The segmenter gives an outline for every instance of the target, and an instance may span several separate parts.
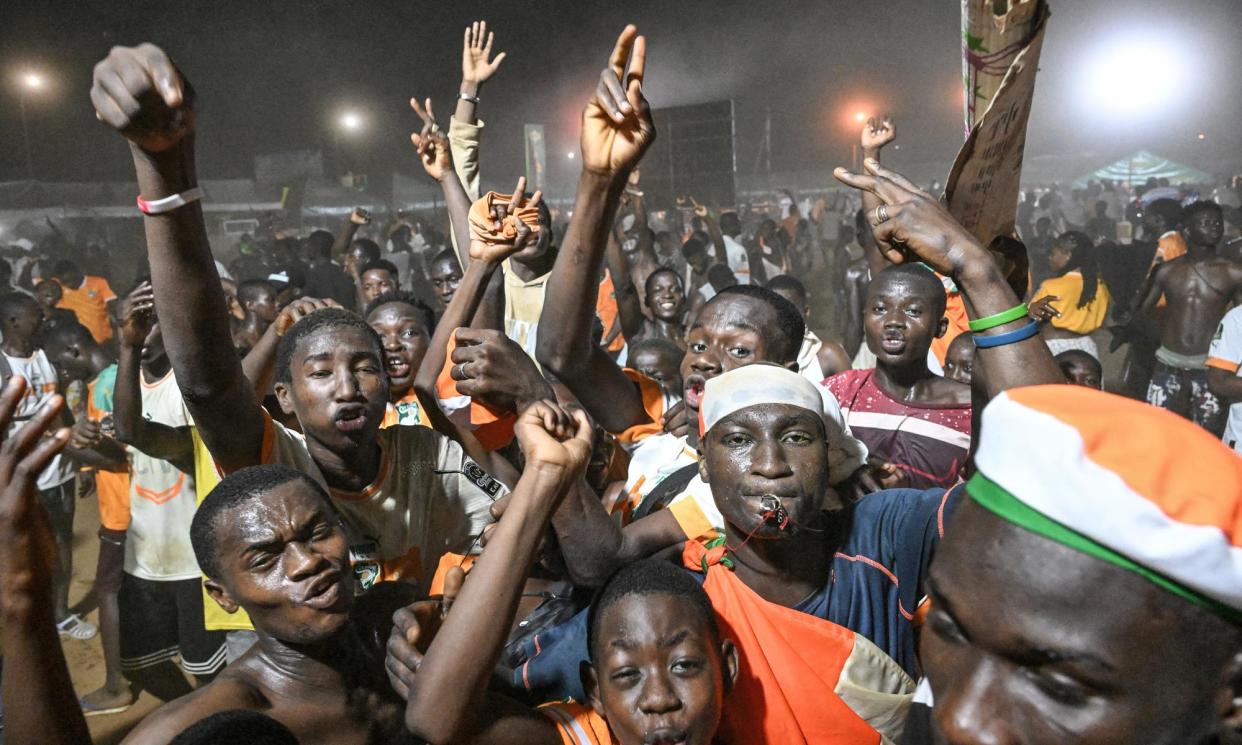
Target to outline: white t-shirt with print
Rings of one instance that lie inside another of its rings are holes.
[[[190,527],[197,505],[194,474],[181,471],[167,461],[152,457],[130,446],[130,504],[131,520],[125,543],[124,571],[139,578],[156,581],[172,581],[198,578],[200,574],[189,536]],[[149,421],[177,428],[191,426],[174,374],[170,371],[163,379],[150,384],[141,382],[142,416]]]
[[[20,375],[28,381],[26,391],[18,406],[6,436],[12,436],[35,415],[41,406],[57,393],[57,373],[42,349],[36,349],[32,356],[23,358],[4,354],[13,375]],[[54,488],[76,477],[76,467],[72,461],[58,454],[40,474],[37,480],[37,488],[42,491]]]
[[[490,512],[491,505],[510,491],[469,458],[458,443],[425,426],[396,425],[379,430],[377,438],[383,456],[376,480],[360,493],[331,489],[307,448],[305,437],[267,418],[261,463],[286,465],[309,475],[326,489],[345,522],[356,579],[364,590],[380,580],[414,579],[428,585],[444,553],[478,553],[478,540],[484,528],[493,521]]]

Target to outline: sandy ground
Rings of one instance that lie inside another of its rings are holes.
[[[96,604],[92,591],[99,544],[97,533],[99,522],[97,500],[92,496],[78,500],[75,521],[73,579],[70,588],[70,602],[74,609],[93,623],[98,623]],[[99,635],[89,641],[81,641],[62,638],[62,644],[76,692],[80,695],[93,691],[102,684],[105,676],[104,660]],[[91,717],[87,719],[94,743],[118,743],[132,727],[161,703],[147,694],[143,694],[135,705],[122,714]]]

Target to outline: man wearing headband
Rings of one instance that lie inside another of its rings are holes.
[[[1037,386],[1009,391],[995,399],[983,412],[975,475],[938,554],[928,584],[932,607],[921,639],[921,658],[934,700],[930,734],[910,743],[1175,743],[1191,745],[1225,742],[1223,720],[1234,714],[1242,684],[1242,462],[1213,436],[1172,414],[1131,400],[1077,386]]]
[[[700,476],[706,488],[679,499],[666,511],[687,534],[703,538],[684,542],[680,557],[686,566],[708,576],[726,567],[747,602],[715,602],[721,621],[742,647],[742,681],[761,677],[768,697],[809,685],[780,651],[784,643],[772,639],[748,651],[744,641],[755,637],[749,630],[757,613],[768,619],[760,626],[785,630],[776,636],[809,644],[806,627],[851,631],[879,648],[867,669],[896,661],[897,680],[885,671],[877,676],[891,684],[883,689],[897,696],[901,679],[918,675],[913,626],[920,606],[922,584],[942,526],[958,500],[946,490],[889,490],[868,495],[854,505],[830,489],[831,457],[828,442],[830,420],[824,413],[821,389],[792,370],[769,364],[750,364],[707,380],[700,410]],[[576,673],[587,652],[584,620],[580,617],[542,636],[515,674],[513,683],[547,699],[581,696]],[[566,557],[585,540],[553,522]],[[749,671],[759,653],[770,661]],[[572,502],[559,512],[576,509]]]

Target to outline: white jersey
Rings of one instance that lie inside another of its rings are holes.
[[[1242,305],[1228,312],[1221,321],[1211,343],[1206,364],[1210,367],[1221,369],[1236,375],[1242,374]],[[1242,453],[1242,404],[1235,404],[1230,407],[1223,441],[1237,452]]]
[[[190,527],[197,505],[194,476],[181,471],[167,461],[154,458],[130,446],[130,522],[125,543],[124,571],[139,578],[156,581],[170,581],[199,578],[200,574],[189,536]],[[177,428],[190,426],[181,394],[172,370],[164,378],[151,384],[141,381],[142,416],[149,421]]]
[[[25,393],[18,405],[7,434],[12,437],[57,392],[57,372],[42,349],[37,349],[30,357],[17,357],[5,354],[8,365],[13,375],[25,378],[27,385]],[[75,477],[77,469],[72,461],[58,454],[40,474],[37,480],[37,488],[42,491],[56,487]]]

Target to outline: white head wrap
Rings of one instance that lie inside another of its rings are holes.
[[[868,451],[865,445],[852,435],[834,395],[824,386],[814,384],[796,372],[773,364],[757,363],[731,370],[707,381],[699,414],[700,434],[704,435],[718,422],[736,412],[756,405],[785,404],[807,409],[820,415],[824,423],[829,449],[830,482],[835,485],[849,477],[866,462]]]

